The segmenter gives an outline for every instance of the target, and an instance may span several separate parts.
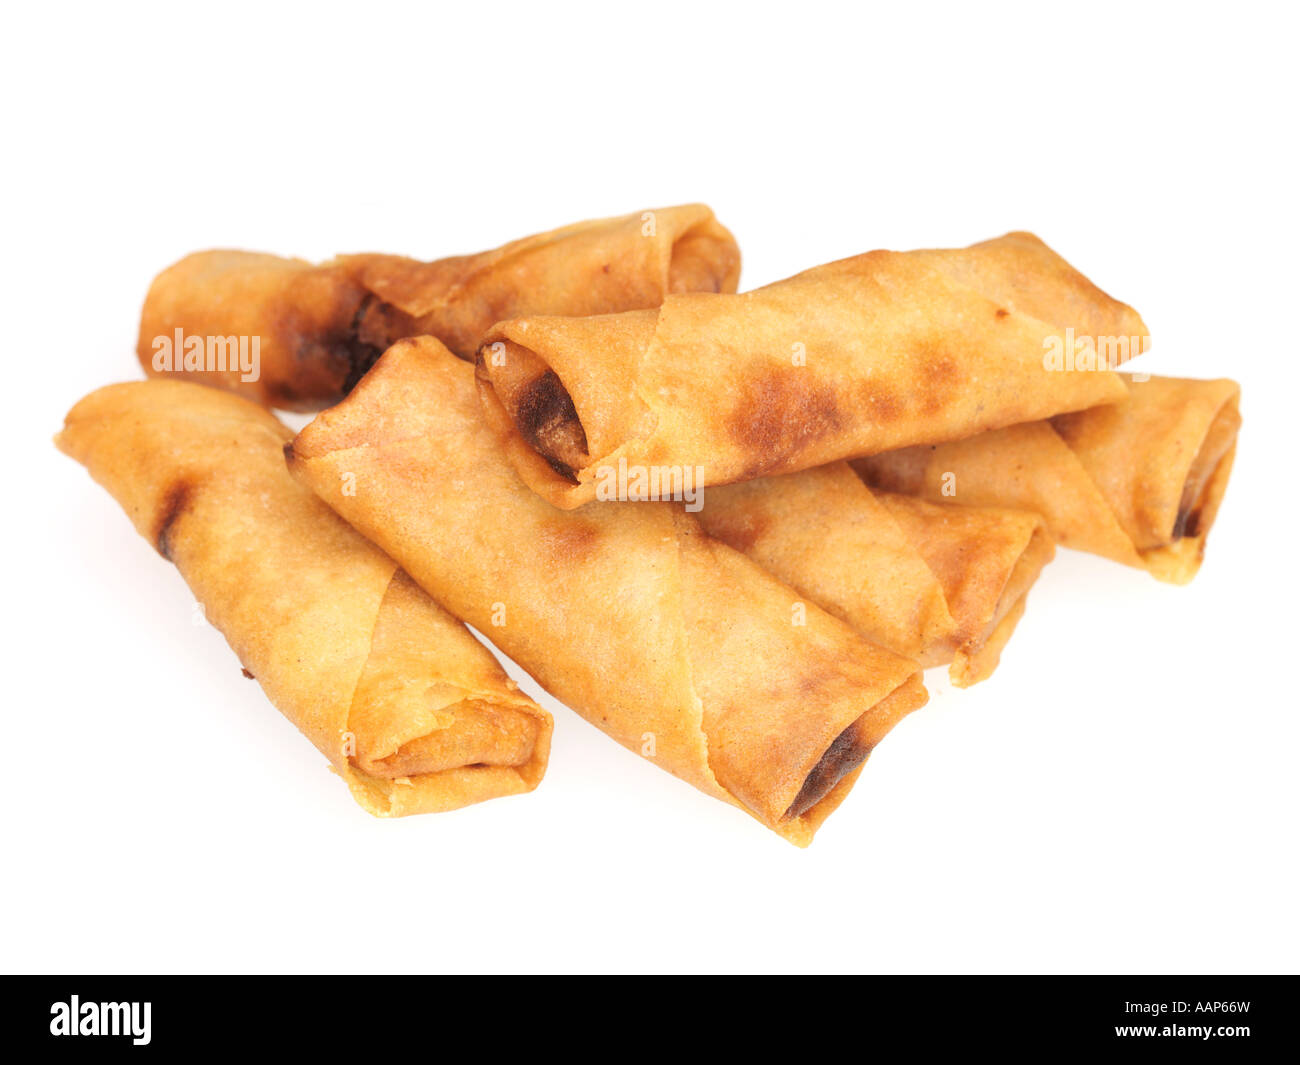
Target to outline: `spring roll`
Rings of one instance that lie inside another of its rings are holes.
[[[1058,543],[1144,569],[1163,582],[1189,582],[1198,570],[1230,476],[1240,424],[1239,386],[1229,379],[1199,380],[1152,376],[1133,379],[1122,402],[933,447],[914,447],[867,458],[853,463],[869,484],[929,499],[1030,509],[1042,515]]]
[[[558,511],[526,487],[502,456],[499,439],[481,418],[472,369],[432,338],[416,338],[393,346],[345,401],[317,417],[296,439],[289,453],[291,470],[355,527],[398,561],[420,585],[460,618],[474,625],[552,693],[619,742],[709,794],[738,806],[791,842],[804,846],[851,788],[871,750],[898,720],[927,699],[916,664],[875,647],[741,555],[704,534],[694,516],[672,503],[597,504],[577,512]]]
[[[55,441],[117,499],[142,535],[180,570],[206,614],[274,704],[323,752],[361,806],[379,817],[442,811],[535,788],[546,768],[552,725],[550,716],[522,693],[468,629],[429,598],[401,569],[289,476],[282,451],[292,434],[264,409],[234,395],[177,380],[109,385],[75,405]]]
[[[935,504],[869,489],[845,462],[805,471],[714,488],[705,493],[700,518],[706,532],[737,550],[878,645],[929,667],[949,663],[951,681],[962,688],[990,676],[1024,608],[1026,594],[1055,550],[1041,517],[1024,511]]]
[[[704,205],[688,205],[581,223],[529,237],[483,253],[425,263],[394,255],[348,255],[320,265],[254,252],[221,250],[194,253],[165,270],[153,281],[143,309],[138,342],[139,361],[150,376],[177,376],[236,391],[264,405],[312,412],[339,401],[395,339],[426,334],[437,336],[456,353],[470,360],[485,331],[499,319],[536,314],[591,315],[658,306],[671,292],[735,292],[741,260],[735,240]]]
[[[746,294],[670,294],[661,308],[588,318],[525,317],[494,325],[478,355],[480,391],[488,416],[506,439],[511,460],[525,481],[554,505],[569,509],[603,497],[616,467],[665,471],[698,486],[732,483],[920,443],[933,443],[1118,400],[1125,392],[1112,367],[1145,346],[1145,327],[1135,311],[1104,294],[1033,235],[1017,232],[968,249],[900,253],[877,251],[825,265]]]
[[[1028,593],[1045,566],[1055,555],[1055,545],[1041,517],[1030,512],[999,508],[940,505],[888,493],[878,493],[878,497],[939,581],[956,626],[955,647],[951,655],[950,678],[957,687],[967,687],[990,676],[998,664],[1003,650],[1025,610]]]

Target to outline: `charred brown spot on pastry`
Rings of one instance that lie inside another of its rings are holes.
[[[883,382],[872,380],[867,380],[856,387],[852,394],[856,397],[855,406],[860,416],[877,425],[886,425],[902,417],[906,410],[905,398],[896,390]]]
[[[749,385],[740,400],[727,417],[728,432],[752,459],[740,479],[755,478],[783,464],[813,444],[839,430],[844,423],[835,389],[829,384],[807,380],[807,370],[796,367],[770,372]]]
[[[806,778],[796,798],[784,815],[785,820],[800,817],[824,798],[840,780],[863,764],[873,748],[859,736],[859,730],[856,722],[843,731],[833,742]]]
[[[1000,320],[1008,317],[1010,312],[1004,308],[998,308],[995,313],[995,317]]]
[[[889,388],[878,387],[870,391],[868,403],[868,408],[874,420],[881,423],[886,423],[897,420],[904,412],[905,406],[898,393]]]
[[[957,361],[941,350],[927,348],[919,354],[915,379],[919,410],[925,414],[935,414],[946,408],[953,400],[963,383],[962,371]]]
[[[600,528],[593,523],[577,518],[568,518],[545,529],[542,534],[543,542],[557,560],[569,563],[580,562],[589,556],[599,541],[600,535]]]
[[[159,553],[168,560],[172,560],[171,547],[171,535],[176,522],[189,506],[192,495],[192,486],[190,482],[182,480],[172,484],[165,494],[158,518],[155,524],[154,542]]]
[[[842,672],[836,661],[818,655],[820,661],[815,660],[808,663],[808,667],[799,679],[799,691],[805,697],[810,696],[819,690],[830,680]]]
[[[254,674],[245,667],[241,667],[241,672],[244,677],[248,679],[256,679]]]
[[[933,384],[953,381],[960,376],[960,368],[957,362],[946,354],[939,351],[929,350],[920,358],[918,374],[919,379],[928,384]]]
[[[733,547],[743,553],[752,549],[763,536],[767,530],[767,522],[759,518],[754,518],[736,530],[736,542]]]
[[[730,516],[723,512],[709,528],[709,533],[735,550],[746,553],[752,549],[768,530],[769,523],[766,518],[756,514],[749,514],[738,516],[738,520],[727,520]]]
[[[556,472],[576,483],[571,456],[587,453],[587,439],[571,397],[556,373],[549,369],[525,387],[518,398],[515,414],[515,423],[523,438],[544,457]]]

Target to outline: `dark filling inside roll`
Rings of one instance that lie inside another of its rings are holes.
[[[359,304],[348,329],[341,334],[330,339],[330,345],[337,358],[341,359],[346,369],[338,398],[348,394],[388,348],[398,340],[413,335],[416,329],[412,318],[371,294],[366,294]]]
[[[1223,409],[1211,424],[1194,460],[1186,481],[1170,538],[1175,542],[1186,537],[1195,537],[1201,534],[1202,513],[1208,501],[1209,488],[1220,465],[1225,461],[1235,442],[1241,423],[1241,415],[1234,405]]]
[[[1177,541],[1187,537],[1195,537],[1199,532],[1200,514],[1200,509],[1190,510],[1185,507],[1180,509],[1177,515],[1172,533],[1172,540]]]
[[[583,465],[587,450],[586,435],[571,397],[554,371],[549,369],[525,388],[519,396],[514,417],[521,435],[537,452],[543,456],[557,473],[576,483],[575,469]]]
[[[784,815],[783,820],[790,820],[801,816],[827,796],[840,780],[863,764],[871,752],[872,746],[864,737],[858,722],[854,722],[835,739],[805,780],[796,798]]]

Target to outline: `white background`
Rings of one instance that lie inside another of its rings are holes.
[[[66,971],[761,970],[1241,972],[1297,969],[1296,485],[1296,110],[1295,17],[1284,8],[1089,3],[1061,8],[800,3],[779,5],[458,5],[222,6],[10,12],[4,65],[5,510],[6,603],[0,963],[5,969]],[[192,623],[193,597],[100,489],[48,443],[70,404],[97,385],[138,376],[133,350],[139,308],[152,275],[190,250],[229,245],[322,259],[340,251],[384,250],[431,258],[479,249],[569,221],[697,200],[709,203],[742,243],[745,288],[872,247],[952,246],[1028,227],[1145,317],[1155,339],[1147,370],[1242,380],[1245,419],[1235,475],[1200,578],[1181,590],[1098,559],[1063,551],[1045,574],[993,680],[962,693],[933,672],[932,701],[890,734],[847,801],[805,853],[621,749],[560,705],[549,775],[536,793],[446,814],[385,822],[364,815],[308,742],[272,709],[213,630]]]

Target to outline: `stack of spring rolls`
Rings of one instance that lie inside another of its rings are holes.
[[[319,748],[365,809],[383,816],[442,811],[535,788],[546,770],[553,720],[508,678],[470,624],[553,695],[624,746],[803,846],[848,794],[874,748],[900,719],[927,701],[921,670],[944,665],[958,687],[990,677],[1056,544],[1094,553],[1181,583],[1195,576],[1230,475],[1240,421],[1236,383],[1124,375],[1115,368],[1147,347],[1145,324],[1034,236],[1020,232],[961,249],[865,253],[739,294],[739,247],[708,207],[691,205],[572,225],[478,254],[425,262],[384,254],[346,255],[320,265],[247,251],[201,251],[156,277],[143,310],[137,353],[149,380],[104,387],[73,407],[56,442],[116,498],[143,536],[176,567],[268,698]],[[296,438],[267,408],[321,412]]]

